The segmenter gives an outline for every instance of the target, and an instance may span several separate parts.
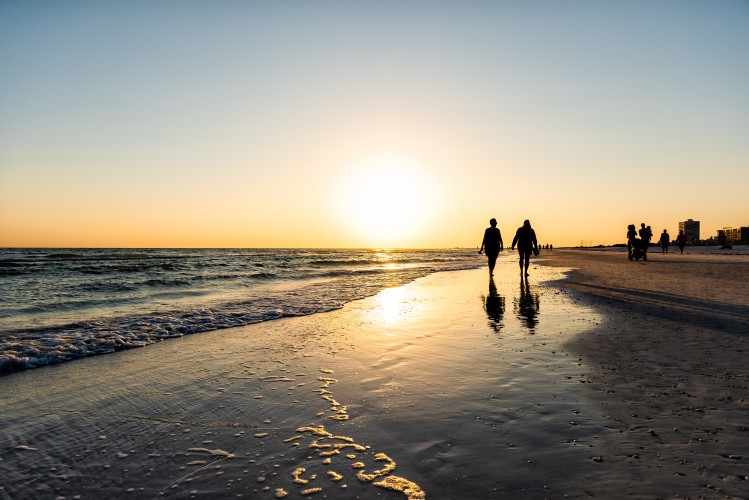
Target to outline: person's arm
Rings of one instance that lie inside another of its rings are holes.
[[[532,242],[534,254],[537,255],[539,254],[537,239],[536,237],[535,230],[532,230]]]
[[[500,253],[502,250],[503,252],[503,242],[501,234],[501,232],[498,228],[499,244]]]
[[[482,240],[481,244],[480,249],[478,252],[480,255],[481,253],[482,255],[486,240],[486,231],[485,234]]]
[[[516,244],[519,238],[519,229],[516,233],[511,245],[511,250],[514,250]]]

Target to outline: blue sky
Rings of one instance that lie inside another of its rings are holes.
[[[0,2],[0,235],[0,245],[97,246],[438,246],[475,245],[490,217],[497,217],[505,233],[530,217],[539,232],[558,244],[613,243],[623,240],[627,224],[643,222],[675,233],[676,223],[689,217],[703,221],[703,237],[726,225],[749,225],[749,208],[736,188],[749,182],[749,1],[328,2],[76,2]],[[374,177],[392,175],[393,164],[373,165],[371,159],[397,157],[410,159],[397,167],[417,172],[424,182],[391,177],[383,183],[411,182],[412,205],[381,192],[366,194],[413,216],[389,234],[374,202],[355,214],[364,230],[342,214],[346,209],[340,179],[354,177],[354,185],[368,185]]]

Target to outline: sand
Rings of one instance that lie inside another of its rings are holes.
[[[749,326],[749,256],[694,255],[651,251],[648,262],[628,262],[625,253],[569,250],[543,254],[548,265],[579,268],[559,285],[574,292],[575,297],[605,315],[603,324],[568,341],[565,348],[582,356],[591,368],[589,394],[618,435],[607,441],[604,461],[587,491],[601,497],[616,491],[616,496],[707,498],[749,498]]]
[[[631,263],[617,253],[554,251],[534,260],[530,278],[521,283],[513,254],[502,254],[492,287],[485,269],[434,274],[326,314],[281,320],[167,341],[148,347],[0,377],[0,498],[283,498],[612,498],[630,495],[642,497],[749,497],[746,462],[749,455],[746,350],[749,316],[746,303],[747,263],[743,258],[652,257],[647,264]],[[725,272],[742,284],[727,292]]]

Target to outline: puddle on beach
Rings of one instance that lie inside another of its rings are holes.
[[[584,399],[585,369],[583,361],[564,352],[561,343],[602,320],[542,281],[562,276],[557,269],[534,266],[528,280],[520,280],[514,259],[501,260],[491,282],[485,270],[439,273],[350,304],[341,311],[192,336],[147,348],[1,377],[4,394],[0,417],[5,424],[0,432],[0,498],[32,497],[45,498],[143,497],[346,498],[478,498],[501,494],[538,497],[582,494],[585,472],[595,466],[597,437],[606,431],[595,408]]]

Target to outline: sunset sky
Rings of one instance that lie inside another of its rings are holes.
[[[725,226],[749,225],[749,2],[745,0],[689,1],[296,1],[0,1],[0,246],[113,247],[428,247],[478,246],[489,218],[496,217],[507,244],[523,219],[530,219],[542,243],[561,245],[624,243],[627,224],[645,222],[658,234],[665,228],[675,237],[680,219],[701,220],[703,239]]]

